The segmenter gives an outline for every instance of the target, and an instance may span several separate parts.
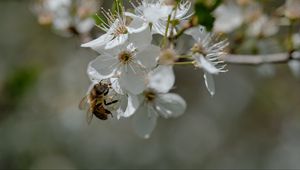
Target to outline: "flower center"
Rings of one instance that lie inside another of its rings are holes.
[[[147,102],[153,102],[154,101],[156,97],[156,93],[155,93],[152,91],[145,91],[144,94],[146,101]]]
[[[126,26],[122,24],[120,24],[115,30],[113,34],[115,35],[113,36],[118,36],[122,34],[127,34],[128,32]]]
[[[120,62],[124,64],[128,64],[133,58],[133,54],[131,52],[127,51],[123,51],[120,53],[119,54],[118,58]]]
[[[191,50],[193,53],[199,53],[205,56],[207,55],[207,51],[206,50],[201,43],[198,43],[194,44],[194,45]]]
[[[102,23],[98,25],[97,26],[104,31],[107,32],[110,30],[112,30],[113,31],[109,33],[113,35],[116,37],[122,34],[127,34],[128,32],[127,28],[125,27],[128,26],[131,22],[131,20],[127,17],[125,16],[124,12],[125,10],[123,6],[118,6],[117,4],[117,11],[113,12],[110,10],[106,11],[105,9],[101,8],[101,12],[103,16],[103,19],[97,15],[96,15],[97,17]]]

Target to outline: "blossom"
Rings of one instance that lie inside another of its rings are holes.
[[[227,33],[231,32],[237,28],[242,25],[244,19],[242,11],[240,7],[235,3],[231,1],[229,3],[225,3],[219,6],[214,12],[215,18],[216,16],[216,20],[214,23],[214,31],[219,32],[223,32]]]
[[[65,36],[69,36],[73,34],[85,34],[89,32],[93,28],[94,24],[93,19],[89,17],[90,15],[98,10],[99,1],[93,0],[79,0],[75,1],[67,0],[40,0],[35,3],[33,9],[38,16],[39,23],[45,25],[52,25],[53,29],[61,35]]]
[[[160,52],[160,48],[151,44],[151,38],[145,38],[147,34],[151,37],[150,30],[146,29],[140,34],[136,34],[136,37],[131,41],[109,51],[105,51],[98,57],[94,60],[90,62],[89,66],[95,69],[102,78],[106,78],[117,77],[121,87],[130,92],[134,94],[140,93],[145,89],[146,83],[145,76],[152,68],[156,66],[157,62],[157,58]]]
[[[134,18],[133,20],[127,16],[124,12],[124,11],[123,7],[117,7],[123,9],[118,9],[117,13],[113,13],[110,11],[106,11],[102,8],[102,13],[107,21],[107,22],[103,21],[99,16],[99,19],[103,22],[101,25],[97,26],[105,32],[105,33],[98,38],[94,40],[84,44],[82,44],[82,47],[90,47],[95,50],[99,52],[104,48],[105,50],[114,48],[116,46],[124,44],[129,38],[130,34],[137,33],[138,33],[144,30],[149,26],[145,24],[138,18]]]
[[[127,96],[116,92],[114,89],[110,87],[109,92],[105,97],[105,101],[108,103],[115,101],[117,101],[117,102],[110,105],[103,105],[104,108],[109,110],[112,114],[116,114],[118,118],[120,115],[124,115],[124,113],[127,107]],[[91,84],[89,88],[88,87],[87,95],[89,95],[93,87],[100,82],[114,85],[114,82],[109,79],[103,79],[103,78],[94,68],[90,67],[88,67],[87,72],[89,77],[91,81]],[[87,104],[90,104],[89,98],[87,98]]]
[[[183,114],[186,108],[186,103],[183,98],[178,95],[174,93],[168,93],[173,86],[175,81],[175,77],[173,71],[172,66],[159,66],[150,73],[148,79],[149,83],[147,87],[142,94],[138,95],[129,94],[128,101],[128,105],[126,110],[122,116],[125,117],[133,116],[133,126],[138,135],[144,138],[149,138],[151,133],[154,129],[156,125],[157,117],[161,116],[165,118],[170,118],[179,116]]]
[[[213,79],[212,74],[218,74],[222,72],[226,72],[227,70],[225,69],[226,65],[222,64],[225,62],[221,60],[222,56],[226,54],[224,50],[228,45],[228,42],[225,40],[221,41],[217,41],[217,39],[215,35],[210,33],[207,33],[204,28],[205,27],[200,26],[199,27],[193,28],[187,31],[187,34],[192,35],[196,42],[193,48],[192,49],[193,55],[192,55],[196,62],[197,66],[203,68],[204,72],[204,77],[206,86],[210,94],[213,95],[215,94],[215,87]]]
[[[271,36],[277,33],[279,29],[278,24],[275,19],[270,18],[266,15],[262,14],[260,15],[258,15],[255,20],[253,20],[250,24],[249,22],[249,26],[246,31],[247,33],[247,35],[255,37],[263,36],[268,37],[266,36]]]
[[[171,15],[171,19],[174,19],[183,20],[189,17],[190,16],[186,16],[186,15],[189,10],[191,5],[191,2],[187,1],[181,1],[178,5],[176,9],[177,10],[173,10],[173,5],[170,5],[161,0],[159,1],[154,1],[142,0],[142,2],[137,6],[133,3],[131,3],[135,10],[135,14],[129,12],[125,13],[132,18],[136,18],[143,21],[146,25],[151,25],[152,31],[154,33],[155,33],[163,35],[165,34],[168,18],[169,15]]]

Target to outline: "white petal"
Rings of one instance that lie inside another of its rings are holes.
[[[159,55],[160,51],[160,48],[156,46],[152,45],[151,45],[149,46],[148,46],[142,51],[138,53],[137,54],[137,60],[139,60],[143,66],[145,66],[147,68],[151,68],[155,67],[157,63],[157,59]]]
[[[182,18],[186,15],[190,8],[192,4],[190,1],[181,1],[178,6],[176,10],[176,19],[184,19]],[[174,16],[175,12],[174,13],[173,11],[172,16]]]
[[[300,51],[295,51],[291,54],[293,59],[300,59]],[[299,44],[300,46],[300,41]]]
[[[103,78],[103,76],[98,73],[96,69],[91,66],[91,62],[88,66],[87,73],[89,77],[92,82],[98,82],[102,80]]]
[[[243,22],[244,18],[242,17],[244,17],[243,13],[241,9],[237,4],[230,1],[230,2],[224,5],[224,4],[221,5],[213,12],[216,18],[215,22],[214,23],[214,31],[219,32],[224,32],[228,33],[239,27]],[[227,18],[231,18],[230,20]]]
[[[201,55],[197,54],[198,55],[194,55],[197,63],[201,65],[199,66],[202,66],[203,69],[211,74],[217,74],[221,71],[217,68],[210,62]]]
[[[155,34],[159,34],[163,36],[165,35],[166,27],[166,23],[162,22],[163,21],[159,21],[155,23],[152,25],[152,33]],[[169,29],[168,32],[168,36],[170,35],[171,31],[171,29]]]
[[[89,66],[93,68],[99,73],[98,77],[102,76],[102,79],[111,77],[114,73],[117,65],[119,61],[118,60],[117,58],[107,55],[101,55],[94,60],[90,62]]]
[[[215,93],[215,85],[213,77],[214,76],[205,71],[204,74],[205,84],[207,88],[207,89],[209,92],[212,97]]]
[[[142,104],[142,101],[139,101],[139,100],[138,96],[130,94],[128,94],[127,105],[127,107],[124,113],[118,115],[118,120],[121,117],[129,117],[134,114],[140,105],[141,102]]]
[[[154,23],[158,22],[159,19],[167,18],[170,13],[171,13],[172,9],[172,7],[170,6],[154,6],[146,8],[145,8],[143,12],[144,12],[144,15],[147,20],[148,21]]]
[[[128,39],[128,34],[122,34],[114,38],[110,41],[106,43],[105,48],[106,49],[111,49],[117,46],[124,44]]]
[[[138,23],[134,23],[128,27],[127,28],[128,32],[131,33],[138,33],[143,31],[149,27],[149,23],[145,22],[144,22],[142,23],[140,24],[142,25],[138,25]],[[135,24],[137,25],[134,25]]]
[[[173,93],[168,93],[164,94],[160,94],[156,100],[155,102],[156,110],[165,118],[176,117],[181,115],[185,112],[186,108],[186,103],[184,99],[178,95]]]
[[[134,45],[137,49],[141,51],[141,50],[146,49],[144,48],[150,45],[152,40],[152,36],[149,28],[147,28],[143,30],[142,31],[137,33],[133,33],[129,35],[129,41],[134,44]]]
[[[50,9],[48,10],[55,11],[63,7],[69,7],[71,5],[72,1],[70,0],[58,0],[54,1],[44,1],[46,7]]]
[[[130,12],[124,12],[124,15],[133,19],[139,18],[142,19],[142,17],[136,15]]]
[[[299,77],[300,79],[300,62],[296,60],[292,60],[288,62],[288,66],[289,66],[292,72],[295,77]]]
[[[142,18],[138,16],[137,16],[134,14],[127,12],[125,12],[125,16],[132,18],[132,20],[127,28],[128,32],[131,33],[137,33],[142,31],[146,29],[149,25],[149,23],[147,22]]]
[[[112,85],[111,85],[114,90],[119,94],[123,94],[124,96],[125,93],[121,86],[120,87],[119,78],[110,78],[110,81]]]
[[[117,119],[120,119],[120,117],[126,117],[124,116],[128,105],[128,99],[126,95],[121,95],[121,96],[118,102],[119,103],[119,107],[116,112],[117,116]]]
[[[175,82],[175,77],[172,66],[168,66],[160,65],[149,74],[149,87],[156,90],[158,92],[163,93],[167,93],[173,86]]]
[[[87,43],[81,45],[81,47],[89,47],[96,51],[99,51],[97,52],[101,51],[102,47],[110,41],[112,40],[113,36],[108,34],[104,34],[102,35],[98,38]]]
[[[147,107],[151,107],[144,104],[140,106],[133,117],[133,123],[132,125],[137,134],[141,137],[146,139],[150,137],[150,135],[154,129],[156,125],[157,118],[157,114],[155,113],[154,109],[150,109]]]
[[[95,23],[93,19],[87,18],[89,19],[82,20],[78,20],[78,22],[76,24],[76,28],[78,31],[78,32],[82,33],[86,33],[88,32],[94,27]]]
[[[123,66],[121,75],[119,81],[121,87],[134,94],[140,94],[146,88],[145,79],[145,75],[143,71],[141,71],[137,66],[136,68],[134,64],[130,65]]]
[[[195,41],[198,41],[200,37],[201,40],[203,36],[205,36],[206,33],[205,28],[206,27],[200,26],[196,26],[198,27],[194,27],[189,29],[185,32],[185,34],[190,35],[194,38]]]

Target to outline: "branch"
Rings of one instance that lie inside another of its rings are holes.
[[[293,51],[295,52],[287,53],[277,53],[273,54],[255,55],[245,55],[229,54],[225,56],[222,58],[226,63],[231,64],[237,64],[254,65],[258,65],[268,63],[286,63],[291,60],[299,60],[300,62],[300,52],[298,51]]]

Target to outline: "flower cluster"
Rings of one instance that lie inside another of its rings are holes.
[[[182,115],[186,109],[186,103],[183,98],[176,94],[171,92],[175,82],[175,76],[173,70],[174,64],[189,63],[204,70],[204,76],[207,88],[212,96],[215,92],[212,75],[227,71],[221,57],[225,54],[224,49],[229,44],[225,41],[218,41],[217,37],[213,34],[206,32],[204,27],[200,26],[192,28],[185,32],[187,35],[191,35],[194,39],[195,45],[190,48],[183,57],[176,53],[175,39],[171,37],[176,35],[181,26],[189,17],[191,2],[182,0],[182,2],[157,0],[142,0],[140,3],[132,3],[135,12],[127,12],[122,5],[118,4],[116,11],[108,11],[102,10],[102,14],[105,18],[100,18],[103,23],[97,26],[102,29],[105,33],[98,38],[82,45],[82,47],[89,47],[101,54],[88,64],[88,75],[93,83],[92,86],[97,83],[104,80],[110,82],[111,91],[117,99],[115,103],[110,106],[104,107],[117,116],[118,119],[132,117],[133,122],[133,126],[139,136],[146,138],[149,137],[155,126],[158,117],[170,118]],[[153,43],[153,35],[158,33],[163,41],[160,45]],[[179,21],[178,24],[170,24],[174,20]],[[188,59],[182,63],[181,59]]]
[[[39,23],[43,25],[51,25],[55,31],[61,35],[66,36],[81,34],[87,34],[94,26],[95,22],[90,16],[97,11],[101,1],[97,0],[35,0],[35,4],[33,6],[33,11],[37,14]]]
[[[248,37],[268,37],[273,35],[278,32],[278,19],[275,18],[264,13],[263,8],[259,2],[246,0],[225,0],[214,12],[216,19],[214,23],[214,31],[219,32],[230,33],[237,30],[237,29],[246,25],[248,27],[244,28]],[[232,18],[229,21],[228,18]]]
[[[300,6],[300,0],[286,0],[282,1],[276,5],[271,5],[272,2],[247,0],[223,0],[217,8],[212,12],[216,20],[213,25],[214,32],[225,34],[230,39],[231,43],[229,51],[233,53],[262,54],[267,54],[277,53],[285,49],[288,51],[294,51],[299,49],[299,32]],[[274,76],[277,70],[274,65],[266,63],[257,67],[257,71],[260,76]],[[298,77],[298,73],[300,65],[298,61],[289,61],[289,66],[292,72]]]

